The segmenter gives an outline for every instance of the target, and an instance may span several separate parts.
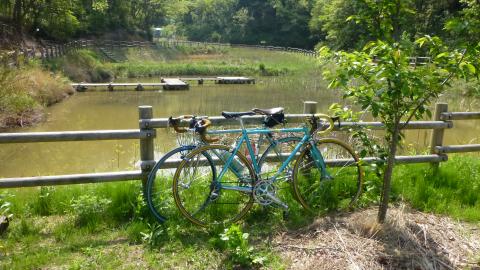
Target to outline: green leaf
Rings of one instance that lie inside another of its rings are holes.
[[[444,52],[439,54],[434,58],[438,59],[443,58],[448,56],[450,54],[448,52]]]
[[[355,15],[350,15],[352,16],[347,17],[346,21],[348,22],[354,20],[355,20],[359,17]]]
[[[475,66],[470,63],[467,63],[466,66],[470,72],[470,73],[474,74],[476,73],[476,69]]]
[[[424,43],[428,40],[427,37],[423,37],[418,39],[414,42],[416,43],[420,46],[418,47],[423,47]]]

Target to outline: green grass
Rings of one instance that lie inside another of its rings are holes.
[[[11,212],[14,216],[7,234],[1,237],[0,248],[0,268],[16,269],[49,268],[87,269],[124,267],[128,269],[147,268],[187,268],[197,269],[233,267],[230,260],[232,256],[259,257],[251,254],[260,254],[265,263],[256,267],[271,269],[286,267],[266,239],[287,228],[293,230],[310,224],[314,218],[295,206],[288,219],[284,220],[281,209],[254,207],[242,222],[241,230],[249,233],[248,244],[254,248],[255,253],[235,253],[234,249],[225,248],[219,235],[223,233],[223,228],[202,229],[176,217],[166,224],[158,224],[149,213],[141,194],[141,183],[131,182],[16,189],[2,191],[2,199],[12,203]],[[393,200],[406,202],[419,210],[450,216],[462,220],[474,222],[480,221],[480,158],[476,155],[452,156],[448,162],[442,164],[436,173],[427,164],[396,166],[393,182]],[[378,201],[380,181],[370,175],[366,184],[368,190],[362,198],[362,205],[367,206]],[[172,213],[176,206],[170,205]]]
[[[208,231],[194,226],[186,222],[172,222],[167,226],[156,223],[150,215],[141,195],[141,183],[137,182],[64,186],[52,188],[29,188],[3,191],[4,198],[12,203],[13,220],[6,235],[1,237],[0,252],[0,268],[17,269],[46,268],[59,267],[71,269],[113,269],[121,266],[129,269],[148,268],[183,268],[188,266],[194,269],[222,268],[229,255],[216,246],[212,239],[219,239],[219,231]],[[263,244],[259,244],[255,250],[262,250],[271,265],[279,265],[279,259]]]
[[[123,63],[113,63],[107,65],[108,69],[112,70],[115,75],[121,77],[158,76],[188,76],[201,75],[205,76],[222,75],[249,75],[276,76],[300,72],[315,66],[313,60],[306,57],[297,55],[259,50],[229,48],[222,51],[213,53],[199,53],[187,54],[181,51],[170,49],[159,49],[156,54],[155,51],[145,51],[141,52],[137,50],[128,53],[128,61]]]
[[[51,70],[57,72],[61,72],[71,80],[75,82],[99,82],[110,81],[113,77],[111,71],[105,68],[103,58],[95,51],[86,49],[82,49],[77,51],[68,53],[64,56],[48,60],[44,64]]]
[[[315,60],[311,58],[300,55],[262,50],[235,48],[203,48],[179,47],[177,48],[162,48],[124,49],[120,48],[112,49],[113,53],[127,61],[119,63],[112,63],[103,57],[99,51],[83,49],[49,61],[45,64],[53,71],[61,71],[73,81],[80,82],[84,81],[93,82],[106,82],[118,77],[129,78],[152,76],[213,76],[217,75],[236,76],[277,76],[291,74],[319,75],[315,70]]]
[[[393,192],[395,196],[408,202],[415,208],[423,211],[447,215],[462,220],[476,222],[480,221],[480,159],[478,155],[473,155],[464,154],[460,155],[449,155],[449,161],[441,164],[437,173],[428,165],[420,165],[398,166],[395,175],[395,179],[393,182]]]

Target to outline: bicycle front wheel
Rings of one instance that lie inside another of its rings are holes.
[[[189,146],[180,146],[164,154],[154,166],[148,177],[145,194],[147,205],[153,215],[158,222],[163,223],[169,218],[178,216],[173,197],[171,188],[174,174],[178,163],[189,153],[197,147],[194,144]],[[214,169],[212,161],[211,169]]]
[[[295,163],[293,171],[293,186],[296,197],[302,206],[309,211],[316,213],[324,212],[352,207],[356,202],[362,192],[363,172],[359,159],[351,147],[339,140],[332,138],[326,138],[317,140],[302,151]]]
[[[185,157],[178,167],[173,180],[173,193],[176,205],[182,214],[190,221],[195,224],[206,227],[210,226],[223,225],[237,221],[245,215],[252,206],[253,202],[252,191],[256,176],[251,165],[244,155],[237,153],[233,158],[229,147],[222,145],[208,145],[194,150]],[[206,157],[211,157],[215,166],[215,170],[212,170]]]

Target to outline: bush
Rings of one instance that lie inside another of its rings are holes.
[[[19,69],[4,69],[0,68],[0,128],[15,126],[25,126],[33,123],[42,118],[43,111],[43,107],[53,104],[63,99],[74,91],[63,77],[51,73],[43,70],[34,63],[28,66],[25,66]]]
[[[250,246],[248,242],[249,234],[247,233],[243,233],[239,225],[233,224],[229,228],[225,229],[223,233],[220,234],[220,238],[223,242],[223,248],[228,252],[229,256],[229,261],[235,265],[233,266],[247,267],[251,267],[254,265],[263,264],[265,260],[265,257],[257,255],[254,251],[253,247]]]
[[[104,198],[99,198],[94,195],[82,195],[76,199],[72,199],[70,205],[74,214],[76,218],[76,224],[79,226],[86,226],[91,229],[95,229],[94,228],[102,218],[104,213],[106,212],[107,207],[111,204],[111,200]]]

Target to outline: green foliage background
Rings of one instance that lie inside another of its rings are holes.
[[[108,33],[107,37],[112,37],[112,31],[147,38],[151,37],[151,27],[163,27],[165,35],[169,37],[184,37],[192,40],[256,44],[278,45],[294,47],[312,48],[318,43],[337,49],[358,49],[376,38],[375,31],[364,23],[356,23],[352,15],[359,15],[380,18],[381,14],[369,8],[371,0],[199,0],[95,0],[91,1],[79,0],[40,0],[36,1],[18,0],[0,0],[0,21],[12,22],[17,27],[43,38],[60,40],[88,36],[103,36]],[[471,0],[414,0],[400,2],[406,7],[403,14],[399,14],[401,19],[398,23],[400,33],[405,31],[414,38],[427,34],[456,40],[461,37],[448,36],[443,29],[445,23],[452,18],[462,16],[478,17],[478,13],[466,8],[479,4]],[[458,22],[449,26],[458,28],[466,28]]]

